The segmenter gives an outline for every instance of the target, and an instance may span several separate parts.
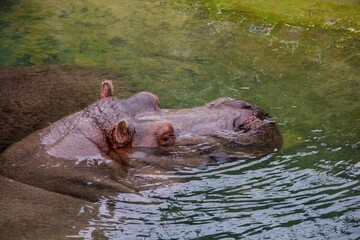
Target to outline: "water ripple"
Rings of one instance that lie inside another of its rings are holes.
[[[191,239],[221,239],[225,238],[232,239],[244,238],[249,239],[305,239],[309,238],[322,239],[334,238],[347,239],[355,239],[360,233],[360,200],[358,196],[360,188],[359,180],[341,177],[337,174],[296,163],[304,158],[318,154],[315,150],[290,155],[274,156],[269,156],[256,160],[237,162],[227,162],[222,164],[188,170],[169,176],[156,175],[156,177],[179,179],[171,184],[144,191],[138,196],[130,194],[120,194],[114,199],[103,199],[99,202],[100,210],[97,217],[90,222],[88,228],[83,230],[79,235],[87,239],[94,239],[85,236],[100,234],[110,239],[126,238],[137,239],[170,239],[174,238]],[[344,169],[354,169],[354,165],[348,165]]]

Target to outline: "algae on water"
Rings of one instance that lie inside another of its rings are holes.
[[[37,1],[24,0],[5,8],[6,2],[2,2],[0,21],[0,66],[27,66],[49,64],[66,64],[102,68],[117,72],[133,83],[138,91],[150,91],[159,95],[164,107],[189,107],[202,104],[218,97],[227,96],[253,102],[272,114],[275,118],[284,119],[282,125],[299,127],[297,135],[314,125],[322,125],[330,131],[335,127],[349,131],[359,120],[353,113],[359,111],[360,23],[360,4],[355,0],[290,1],[260,0],[230,0],[122,1],[107,0],[61,1]],[[351,138],[357,138],[357,132]]]

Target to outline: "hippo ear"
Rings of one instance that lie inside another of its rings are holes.
[[[113,96],[113,88],[112,81],[110,80],[106,80],[102,82],[101,91],[101,98],[105,98]]]
[[[117,146],[127,146],[132,144],[133,138],[135,134],[135,130],[134,126],[125,119],[121,119],[116,125],[114,133],[113,131],[114,136],[113,136]]]

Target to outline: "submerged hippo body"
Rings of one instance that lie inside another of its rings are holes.
[[[112,96],[112,82],[106,81],[102,84],[101,93],[101,99],[81,111],[62,119],[14,144],[0,155],[0,174],[12,179],[51,191],[92,200],[111,192],[135,192],[139,189],[132,183],[139,182],[135,179],[129,180],[128,171],[131,166],[130,160],[139,156],[136,151],[137,147],[150,147],[165,146],[161,149],[169,149],[168,153],[159,150],[154,157],[143,154],[144,158],[164,161],[160,154],[176,154],[176,158],[171,158],[168,165],[176,164],[178,154],[189,147],[205,149],[204,145],[210,142],[212,146],[216,146],[216,151],[222,152],[222,146],[238,151],[233,147],[251,148],[257,150],[257,156],[267,154],[280,147],[282,143],[281,137],[275,125],[271,120],[268,115],[249,103],[228,98],[220,98],[203,106],[187,109],[161,109],[158,97],[153,94],[145,92],[139,93],[127,99],[120,100]],[[206,162],[201,154],[192,163],[200,164]],[[137,186],[144,185],[145,178]],[[214,148],[206,148],[207,153]],[[185,164],[191,163],[186,158]]]
[[[157,97],[150,93],[139,93],[127,99],[120,100],[112,96],[112,92],[103,92],[112,83],[106,82],[102,87],[102,98],[83,110],[62,119],[12,145],[0,155],[0,174],[12,179],[51,191],[86,199],[95,200],[106,193],[117,192],[136,192],[135,188],[122,181],[127,172],[128,167],[123,164],[122,158],[113,153],[119,150],[125,150],[133,146],[151,147],[171,145],[175,139],[172,126],[167,120],[151,121],[137,120],[135,117],[138,112],[153,111],[159,108]]]

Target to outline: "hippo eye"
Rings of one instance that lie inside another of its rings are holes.
[[[262,120],[267,119],[265,118],[269,118],[269,115],[261,110],[257,108],[256,107],[253,111],[253,114],[258,118]]]
[[[243,109],[251,109],[254,107],[250,104],[247,103],[243,105],[242,108]]]

